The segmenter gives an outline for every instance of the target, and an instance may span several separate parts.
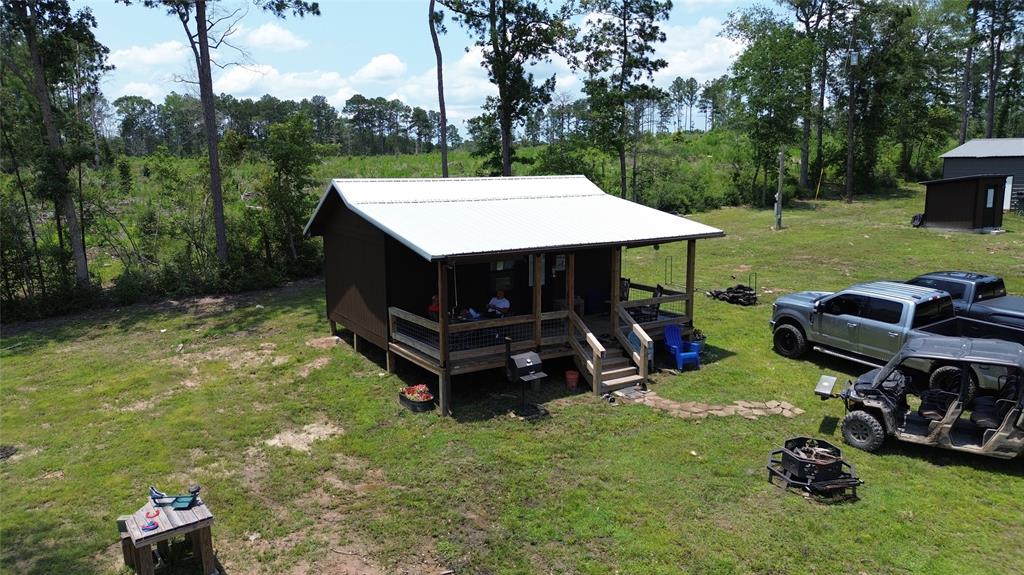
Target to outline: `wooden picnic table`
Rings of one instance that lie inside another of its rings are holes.
[[[202,500],[198,498],[194,506],[186,510],[175,510],[168,506],[154,506],[152,499],[132,515],[120,519],[124,526],[121,536],[122,549],[126,565],[133,568],[141,575],[153,575],[154,569],[151,546],[156,544],[164,559],[169,558],[169,539],[178,536],[184,536],[190,540],[194,552],[201,563],[203,575],[212,575],[218,573],[215,564],[210,526],[213,522],[214,517]],[[150,521],[154,521],[159,525],[155,530],[143,531],[141,527]],[[159,513],[154,517],[147,517],[147,513],[152,514],[155,510]]]

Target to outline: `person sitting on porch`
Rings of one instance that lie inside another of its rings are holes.
[[[495,297],[492,297],[487,306],[487,312],[494,317],[503,317],[509,314],[510,308],[510,304],[509,300],[505,298],[505,294],[503,290],[497,290]]]
[[[427,312],[429,318],[434,321],[438,321],[439,315],[439,304],[438,297],[436,294],[431,297],[431,303],[428,305]]]
[[[480,319],[480,313],[471,307],[467,308],[461,308],[459,312],[456,317],[457,320],[462,322],[471,321],[475,321]]]

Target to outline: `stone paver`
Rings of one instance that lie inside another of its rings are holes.
[[[648,390],[638,397],[634,392],[627,396],[623,393],[615,392],[618,397],[624,401],[641,404],[667,412],[669,415],[683,419],[703,419],[711,415],[718,417],[739,416],[751,420],[770,415],[780,415],[787,418],[793,418],[806,412],[787,402],[774,400],[766,401],[748,401],[742,400],[734,401],[732,405],[711,405],[699,402],[679,402],[658,396],[656,392]]]

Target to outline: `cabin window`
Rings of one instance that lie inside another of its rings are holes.
[[[994,204],[994,188],[987,188],[986,204],[986,208],[993,208]]]

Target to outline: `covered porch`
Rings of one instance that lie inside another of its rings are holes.
[[[688,240],[685,287],[678,289],[634,283],[621,275],[622,248],[618,246],[584,249],[562,253],[538,253],[433,261],[432,283],[421,282],[414,299],[388,298],[397,305],[388,306],[388,326],[387,365],[392,371],[399,356],[437,375],[441,410],[450,409],[452,376],[504,367],[506,338],[511,338],[513,351],[536,350],[543,360],[571,356],[595,394],[646,381],[654,342],[662,337],[665,326],[678,324],[685,335],[692,331],[692,299],[697,240]],[[505,291],[513,309],[508,317],[467,320],[467,309],[482,312],[488,298],[497,288]],[[441,312],[434,319],[425,307],[432,294],[437,294]]]

